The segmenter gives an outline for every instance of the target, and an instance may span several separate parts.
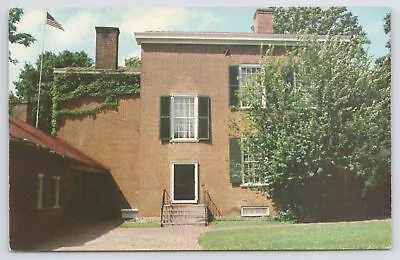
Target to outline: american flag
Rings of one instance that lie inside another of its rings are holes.
[[[64,29],[60,23],[58,22],[47,12],[47,24],[51,26],[61,30],[64,31]]]

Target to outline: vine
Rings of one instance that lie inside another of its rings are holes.
[[[72,118],[81,118],[87,116],[95,117],[100,111],[108,109],[117,109],[119,106],[119,97],[129,95],[135,95],[139,94],[140,88],[140,74],[124,71],[117,71],[97,70],[93,71],[77,70],[65,70],[67,71],[55,72],[54,77],[54,82],[51,90],[52,100],[52,134],[57,135],[57,120],[60,116]],[[66,108],[61,105],[82,97],[90,97],[97,98],[101,100],[96,106],[89,108],[82,109],[76,108]]]

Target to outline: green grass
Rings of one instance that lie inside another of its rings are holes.
[[[215,220],[210,223],[210,227],[217,228],[228,228],[232,227],[233,228],[244,227],[248,228],[252,226],[261,226],[270,225],[272,224],[277,225],[282,224],[281,222],[274,220],[270,218],[245,218],[242,217],[238,218],[223,218],[217,219]]]
[[[121,228],[143,228],[156,227],[160,227],[160,223],[156,222],[124,222],[118,227]]]
[[[220,224],[216,223],[214,231],[203,233],[198,240],[202,248],[213,250],[330,250],[353,249],[389,249],[391,246],[391,220],[379,221],[349,222],[345,223],[305,224],[293,224],[279,225],[265,221],[264,223],[256,221],[245,221],[238,225],[231,225],[225,230],[218,228]]]

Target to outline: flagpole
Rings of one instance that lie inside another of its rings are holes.
[[[47,20],[47,9],[45,9],[45,17],[43,27],[42,46],[41,56],[40,61],[40,70],[39,75],[38,94],[37,106],[36,115],[36,128],[38,128],[39,119],[40,101],[41,90],[42,76],[43,63],[44,53],[44,45],[45,31]]]

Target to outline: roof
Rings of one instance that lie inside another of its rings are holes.
[[[59,154],[66,157],[84,164],[84,165],[99,171],[109,171],[109,169],[100,163],[96,161],[58,137],[50,136],[44,132],[22,121],[11,116],[9,116],[9,134],[10,136],[32,144],[40,145],[42,147],[46,148]]]
[[[140,67],[136,68],[119,67],[118,69],[101,69],[95,68],[94,66],[92,67],[72,67],[58,68],[54,68],[54,73],[61,73],[59,74],[66,73],[71,73],[96,74],[100,74],[104,73],[109,74],[135,74],[139,75],[140,73]]]
[[[245,32],[241,33],[223,32],[179,32],[157,31],[150,31],[146,32],[135,32],[134,36],[139,45],[149,43],[179,44],[198,44],[231,45],[271,45],[296,46],[300,44],[300,37],[303,35],[291,34],[264,34]],[[323,41],[327,38],[324,34],[319,36],[317,36],[319,41]]]

